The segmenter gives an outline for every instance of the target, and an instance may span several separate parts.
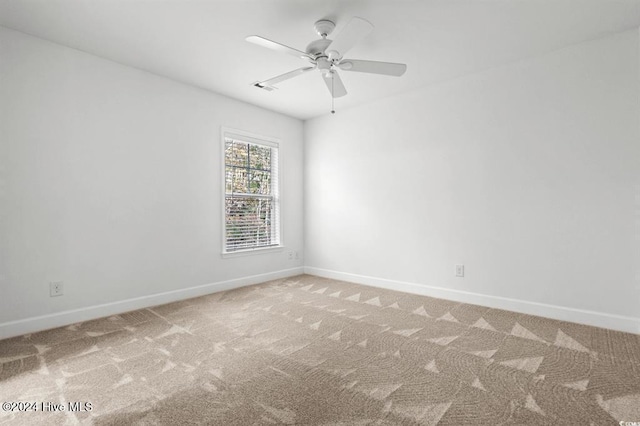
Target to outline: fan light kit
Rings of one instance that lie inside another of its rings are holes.
[[[374,26],[367,20],[354,16],[333,40],[327,38],[335,28],[335,22],[325,19],[317,21],[313,27],[321,38],[308,44],[305,51],[299,50],[256,35],[248,36],[246,40],[257,45],[305,59],[313,65],[288,72],[270,79],[253,83],[254,86],[268,91],[276,89],[274,85],[316,69],[320,71],[324,81],[332,97],[332,113],[336,113],[333,107],[333,99],[347,95],[347,91],[338,73],[338,69],[343,71],[368,73],[393,76],[402,76],[407,68],[405,64],[351,59],[344,59],[344,55],[360,40],[372,32]]]

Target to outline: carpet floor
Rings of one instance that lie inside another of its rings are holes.
[[[235,425],[276,424],[338,425],[438,424],[443,425],[618,425],[621,421],[640,422],[640,336],[478,306],[407,294],[303,275],[0,341],[0,402],[36,402],[37,411],[18,411],[18,405],[0,413],[0,424],[186,425],[191,424]],[[65,411],[50,410],[63,403]]]

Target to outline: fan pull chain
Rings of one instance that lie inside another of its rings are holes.
[[[331,93],[331,100],[332,106],[331,113],[334,114],[335,114],[334,103],[334,98],[335,100],[334,93],[334,71],[331,71],[332,88]]]

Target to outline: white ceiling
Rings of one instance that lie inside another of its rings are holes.
[[[313,28],[315,20],[326,18],[335,20],[337,34],[351,16],[361,16],[374,24],[375,31],[348,53],[349,58],[407,63],[407,74],[399,78],[350,72],[340,72],[349,94],[336,100],[336,111],[342,109],[502,64],[541,54],[570,44],[640,26],[640,0],[362,0],[358,1],[312,0],[0,0],[0,25],[44,38],[103,57],[302,119],[330,113],[331,98],[318,72],[309,73],[280,84],[279,90],[268,92],[251,86],[252,82],[266,79],[306,65],[303,60],[253,45],[244,40],[246,36],[256,34],[302,50],[311,41],[318,37]]]

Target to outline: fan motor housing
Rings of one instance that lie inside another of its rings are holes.
[[[332,41],[324,38],[313,41],[308,45],[306,49],[306,53],[314,56],[318,56],[323,54],[326,48],[330,45]]]

